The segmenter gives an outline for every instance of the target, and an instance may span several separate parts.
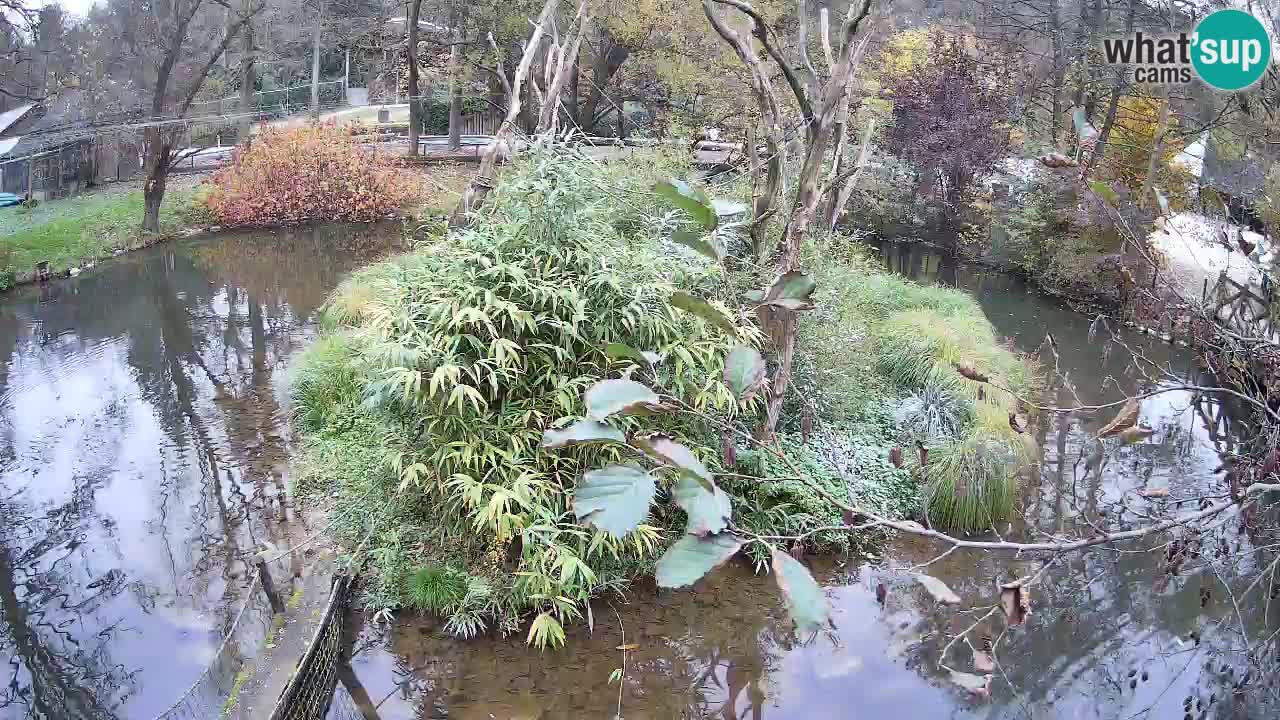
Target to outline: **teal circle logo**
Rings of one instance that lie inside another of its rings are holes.
[[[1260,79],[1271,61],[1271,42],[1266,30],[1259,20],[1247,12],[1233,9],[1217,10],[1204,18],[1196,26],[1193,40],[1192,63],[1199,77],[1213,88],[1226,91],[1236,91],[1250,87]]]

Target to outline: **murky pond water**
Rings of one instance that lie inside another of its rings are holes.
[[[739,564],[719,572],[689,592],[662,592],[640,585],[625,600],[597,601],[593,633],[576,627],[563,651],[543,654],[526,648],[523,637],[454,641],[432,619],[398,620],[391,629],[368,623],[353,639],[354,678],[346,678],[330,718],[478,718],[558,720],[572,718],[863,718],[1171,719],[1276,717],[1275,672],[1258,673],[1278,662],[1275,647],[1262,642],[1280,622],[1280,600],[1270,602],[1268,588],[1246,587],[1275,557],[1276,544],[1236,514],[1227,514],[1205,535],[1200,551],[1169,573],[1168,538],[1062,556],[1031,590],[1032,615],[1024,626],[1005,628],[997,584],[1036,572],[1038,559],[957,551],[927,567],[965,599],[961,610],[938,608],[903,570],[936,558],[942,549],[914,539],[895,539],[876,560],[829,558],[815,561],[835,607],[835,631],[806,645],[795,643],[772,581]],[[1011,540],[1134,528],[1153,514],[1178,511],[1178,498],[1224,495],[1223,476],[1214,472],[1234,440],[1222,408],[1191,390],[1176,390],[1143,401],[1140,418],[1156,431],[1147,442],[1123,446],[1113,439],[1099,445],[1092,438],[1115,410],[1055,416],[1036,427],[1043,454],[1039,475],[1024,485],[1025,523],[1000,530]],[[1143,390],[1204,382],[1191,355],[1129,333],[1090,332],[1090,319],[1068,311],[1007,276],[957,266],[924,249],[889,245],[882,252],[888,267],[921,281],[956,285],[975,295],[998,332],[1022,351],[1036,351],[1051,332],[1065,379],[1051,393],[1061,405],[1090,405],[1114,401]],[[995,646],[990,699],[971,696],[948,681],[948,669],[973,673],[975,655],[960,633],[976,648]],[[620,646],[633,644],[620,688],[608,679],[624,662]],[[1133,363],[1124,343],[1169,374]],[[1166,488],[1169,498],[1151,501],[1137,493]],[[366,700],[360,710],[348,695]]]
[[[314,313],[343,274],[386,252],[402,231],[395,225],[235,234],[169,244],[107,261],[79,276],[0,296],[0,718],[107,719],[149,720],[171,705],[208,664],[247,582],[245,559],[255,551],[304,531],[306,521],[288,502],[286,468],[288,438],[282,369],[314,333]]]

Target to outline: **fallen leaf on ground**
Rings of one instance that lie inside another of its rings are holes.
[[[958,605],[962,602],[961,598],[942,581],[931,576],[920,574],[915,576],[917,581],[922,585],[937,602],[947,605]]]
[[[616,646],[615,650],[626,651],[630,651],[635,650],[639,648],[639,643],[629,643],[617,646]]]
[[[1007,624],[1012,627],[1021,626],[1025,621],[1030,609],[1029,590],[1017,584],[1006,584],[1001,587],[1000,605],[1005,615]]]
[[[951,682],[964,689],[975,696],[982,697],[990,697],[990,685],[991,675],[980,675],[949,670]]]
[[[1122,407],[1115,417],[1096,433],[1098,438],[1108,437],[1136,424],[1139,416],[1140,409],[1138,399],[1130,398]]]
[[[1159,498],[1168,497],[1170,493],[1169,488],[1158,487],[1160,488],[1145,488],[1138,491],[1138,495],[1145,498]]]
[[[993,658],[989,653],[977,650],[973,651],[973,662],[975,670],[982,673],[990,673],[995,670],[995,666]]]
[[[1135,425],[1122,430],[1118,435],[1121,440],[1124,444],[1130,444],[1142,441],[1151,436],[1155,432],[1152,428]]]

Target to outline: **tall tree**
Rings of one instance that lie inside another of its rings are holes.
[[[144,167],[145,173],[143,231],[155,232],[159,230],[159,214],[173,160],[173,149],[183,131],[185,118],[211,71],[243,26],[265,7],[264,0],[254,0],[230,23],[222,23],[218,13],[209,11],[215,5],[209,0],[163,0],[151,13],[145,12],[150,5],[144,0],[121,0],[122,4],[143,6],[134,8],[133,17],[148,25],[147,30],[157,41],[138,46],[144,57],[135,58],[138,62],[154,63],[155,71],[149,82],[151,119],[144,131]]]

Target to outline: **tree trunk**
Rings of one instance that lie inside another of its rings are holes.
[[[581,0],[577,13],[579,24],[574,35],[566,39],[557,58],[557,64],[539,115],[538,132],[556,129],[559,115],[559,98],[569,78],[570,71],[576,64],[582,39],[589,28],[592,18],[591,9],[588,4],[588,0]]]
[[[462,227],[466,225],[469,212],[480,205],[493,187],[497,162],[504,151],[510,152],[516,122],[521,115],[523,86],[539,47],[544,30],[555,10],[559,0],[547,0],[533,29],[511,83],[506,117],[481,156],[477,174],[464,190],[463,195],[450,217],[449,223],[451,227]]]
[[[607,33],[602,33],[601,49],[593,60],[591,67],[591,87],[584,104],[580,121],[584,131],[594,134],[601,104],[605,99],[604,90],[629,56],[629,48],[615,43]]]
[[[1065,81],[1065,65],[1062,45],[1059,0],[1049,0],[1049,16],[1051,51],[1053,66],[1050,129],[1050,145],[1057,150],[1060,135],[1062,115],[1061,95]]]
[[[253,25],[250,21],[245,23],[242,29],[242,55],[240,65],[240,100],[241,110],[245,115],[240,124],[242,131],[241,142],[247,141],[256,104],[255,100],[256,70],[254,51],[254,30]],[[248,7],[250,0],[243,0],[241,7],[241,13],[248,13]]]
[[[408,59],[409,146],[408,155],[413,156],[418,156],[419,137],[422,121],[421,114],[422,104],[419,87],[419,71],[417,50],[418,38],[418,27],[422,0],[411,0],[409,7],[408,28],[408,46],[407,51]]]
[[[146,150],[144,196],[144,215],[142,228],[144,232],[156,233],[160,231],[159,213],[166,189],[171,150],[170,139],[162,129],[154,127],[145,129]]]
[[[580,56],[576,55],[572,59],[572,66],[570,71],[568,91],[569,91],[569,98],[567,102],[567,115],[570,121],[575,128],[581,125],[579,113],[580,94],[579,93],[579,60]]]
[[[1099,132],[1099,136],[1093,152],[1081,174],[1082,179],[1086,178],[1104,154],[1106,144],[1116,119],[1119,101],[1125,82],[1125,70],[1118,67],[1115,73],[1115,83],[1108,106],[1107,114],[1102,127]],[[1126,34],[1132,33],[1135,17],[1137,0],[1129,0],[1126,21]]]
[[[318,0],[317,13],[313,36],[313,44],[311,78],[311,108],[313,117],[318,118],[320,110],[319,89],[319,81],[321,46],[324,5],[324,0]]]
[[[1160,108],[1146,175],[1138,197],[1138,206],[1145,209],[1148,205],[1148,198],[1154,186],[1155,177],[1160,167],[1164,146],[1165,135],[1168,127],[1170,115],[1170,103],[1166,97]]]
[[[449,61],[449,107],[448,146],[451,151],[458,151],[461,145],[462,107],[463,101],[461,75],[461,55],[460,36],[455,28],[453,35],[453,43],[451,47]]]

